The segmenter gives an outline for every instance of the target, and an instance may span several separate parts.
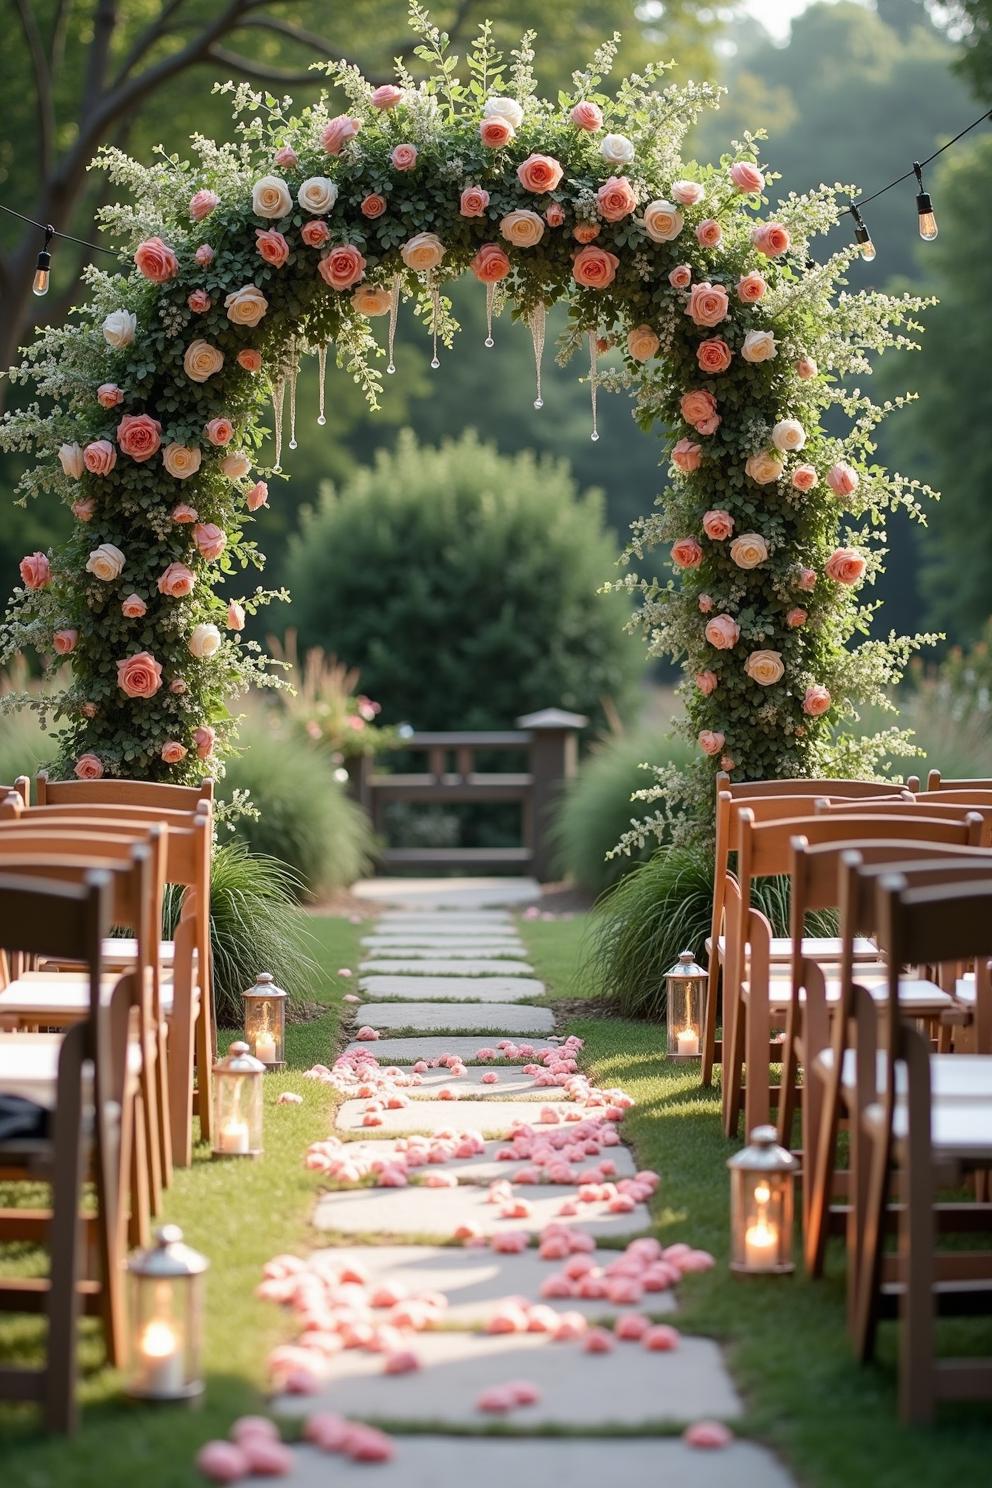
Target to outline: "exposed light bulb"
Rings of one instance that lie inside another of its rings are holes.
[[[922,168],[918,162],[914,162],[913,169],[915,173],[919,189],[916,199],[919,223],[919,231],[921,239],[925,241],[933,241],[938,235],[938,229],[930,194],[924,190]]]
[[[46,295],[49,289],[51,256],[47,251],[43,251],[38,254],[32,286],[33,293],[40,297]]]
[[[867,262],[872,262],[876,257],[876,249],[867,227],[858,208],[851,203],[850,210],[855,222],[855,240],[861,246],[863,259]]]

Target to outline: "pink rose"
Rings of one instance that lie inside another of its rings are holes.
[[[637,196],[626,177],[610,177],[597,189],[597,201],[600,214],[606,221],[616,222],[633,213],[637,205]]]
[[[818,365],[815,359],[807,354],[797,359],[794,365],[796,373],[801,379],[806,380],[810,379],[816,376],[818,372]]]
[[[377,87],[373,92],[371,96],[372,105],[378,109],[385,111],[393,108],[401,102],[403,95],[402,90],[399,86],[392,84],[384,84]]]
[[[158,237],[152,237],[140,243],[134,255],[134,261],[140,273],[151,282],[160,284],[168,281],[178,273],[179,265],[175,252]]]
[[[322,131],[320,136],[321,144],[327,153],[336,156],[340,154],[343,147],[348,141],[356,136],[361,127],[361,121],[346,115],[339,115],[329,121]]]
[[[89,443],[84,450],[83,458],[86,469],[92,474],[98,476],[106,476],[115,468],[117,457],[117,452],[110,440],[102,439]]]
[[[74,516],[81,522],[89,522],[95,513],[96,502],[94,497],[84,497],[72,503],[71,510]]]
[[[557,202],[550,203],[545,212],[545,220],[550,227],[555,228],[560,227],[564,224],[565,216],[564,208]]]
[[[860,481],[857,471],[846,462],[838,461],[827,471],[826,480],[832,491],[839,496],[849,496],[858,488]]]
[[[210,297],[204,289],[198,288],[190,293],[187,299],[187,306],[194,313],[204,313],[210,309],[212,302]]]
[[[261,370],[262,364],[261,354],[253,348],[243,348],[237,355],[237,362],[244,369],[251,373],[257,373]]]
[[[104,766],[98,756],[91,752],[87,752],[79,757],[74,767],[74,775],[81,780],[98,780],[104,775]]]
[[[736,768],[736,762],[733,756],[726,752],[720,759],[720,768],[726,773],[730,773]]]
[[[281,267],[287,262],[290,250],[288,242],[283,234],[275,230],[270,229],[264,230],[256,228],[256,241],[257,251],[264,261],[275,267]]]
[[[360,205],[360,210],[365,217],[371,220],[378,218],[386,211],[387,201],[385,197],[378,193],[370,193],[364,197]]]
[[[719,754],[723,751],[725,743],[725,736],[723,732],[707,730],[701,730],[698,736],[698,743],[703,752],[711,757]]]
[[[205,436],[212,445],[222,447],[227,445],[233,437],[234,430],[231,421],[226,417],[217,417],[208,421],[204,428]]]
[[[364,277],[366,260],[357,248],[349,243],[332,248],[319,262],[318,269],[323,280],[330,287],[340,292],[352,287]]]
[[[801,591],[810,592],[815,588],[817,580],[816,572],[812,569],[807,567],[801,567],[798,571],[796,581],[796,585]]]
[[[195,578],[188,566],[180,562],[172,562],[164,571],[157,581],[157,587],[160,593],[171,598],[185,598],[192,592],[195,585]]]
[[[207,267],[213,262],[215,254],[213,248],[208,244],[201,244],[197,249],[194,256],[196,263],[201,267]]]
[[[138,463],[146,462],[157,452],[161,444],[161,423],[146,414],[124,415],[117,429],[117,442],[120,449]]]
[[[715,286],[706,280],[692,286],[686,312],[697,326],[713,327],[727,318],[729,311],[729,301],[726,289],[722,286]]]
[[[408,171],[413,169],[419,156],[416,146],[410,143],[400,143],[395,146],[391,152],[390,159],[393,168],[399,171]]]
[[[795,489],[805,492],[814,488],[818,483],[818,476],[814,466],[808,464],[804,464],[797,467],[793,472],[791,482]]]
[[[301,238],[306,245],[315,248],[320,247],[329,240],[330,234],[327,224],[321,220],[309,220],[301,227]]]
[[[39,590],[48,586],[51,576],[50,563],[46,554],[40,551],[25,556],[20,562],[19,567],[20,576],[26,588],[30,590]]]
[[[820,684],[813,684],[806,689],[802,706],[804,713],[812,717],[820,717],[828,711],[832,703],[831,695],[827,688]]]
[[[517,177],[523,189],[536,194],[541,194],[555,190],[560,183],[563,175],[563,167],[554,157],[533,153],[517,167]]]
[[[226,543],[226,535],[220,527],[213,523],[197,523],[194,529],[194,541],[202,557],[208,561],[217,559],[224,550]]]
[[[712,374],[723,372],[730,366],[733,354],[729,346],[724,340],[717,338],[712,338],[701,342],[697,348],[697,361],[702,371]]]
[[[201,725],[194,732],[193,736],[198,758],[205,759],[211,754],[216,736],[214,728],[207,725]]]
[[[467,186],[461,193],[459,210],[461,215],[468,218],[483,217],[490,201],[490,193],[483,188],[476,186]]]
[[[492,149],[502,148],[514,138],[514,128],[508,120],[499,116],[482,119],[479,128],[480,138],[483,145]]]
[[[711,670],[707,669],[695,675],[695,684],[700,693],[704,696],[710,696],[716,689],[718,685],[718,680],[716,674]]]
[[[857,549],[843,547],[835,550],[823,567],[827,577],[839,583],[850,585],[857,583],[863,576],[866,568],[866,559]]]
[[[596,289],[603,289],[613,283],[619,266],[619,258],[606,250],[591,245],[583,248],[577,253],[573,261],[572,278],[581,286]]]
[[[167,764],[175,764],[180,762],[184,759],[188,752],[187,748],[178,741],[169,739],[162,747],[160,753],[162,761]]]
[[[791,629],[799,628],[805,624],[808,618],[808,611],[799,605],[790,609],[785,616],[787,626]]]
[[[208,189],[200,189],[191,198],[189,204],[189,214],[192,220],[198,222],[204,220],[220,203],[219,195]]]
[[[78,641],[79,629],[71,628],[64,628],[55,632],[53,636],[53,645],[57,655],[68,655],[74,650]]]
[[[171,520],[177,524],[190,524],[194,522],[199,518],[196,509],[187,503],[177,503],[172,509],[170,515]]]
[[[115,383],[103,383],[97,390],[97,399],[101,407],[108,409],[115,407],[123,401],[124,393]]]
[[[705,638],[715,648],[721,650],[730,650],[736,645],[740,635],[740,628],[736,621],[728,614],[723,613],[715,616],[708,622],[705,628]]]
[[[151,699],[161,687],[162,677],[162,667],[149,652],[143,651],[117,662],[117,673],[118,687],[130,698]]]
[[[486,244],[479,248],[469,265],[474,276],[481,282],[489,284],[498,282],[506,277],[511,271],[510,261],[505,251],[498,244]]]
[[[717,402],[712,394],[704,390],[694,390],[682,395],[680,402],[680,406],[683,417],[701,433],[709,433],[714,432],[720,421],[717,411]]]
[[[279,148],[275,153],[273,160],[274,164],[279,167],[285,169],[295,169],[299,164],[299,159],[296,151],[290,146],[286,145]]]
[[[87,718],[92,719],[96,717],[98,713],[98,706],[95,702],[87,700],[80,705],[80,712]]]
[[[575,240],[582,244],[588,244],[592,242],[600,235],[601,227],[599,223],[579,223],[573,229],[573,236]]]
[[[134,592],[122,602],[121,608],[123,616],[130,619],[142,618],[147,610],[147,606],[141,597]]]
[[[187,690],[187,685],[185,681],[182,677],[175,677],[170,681],[168,690],[171,694],[179,696],[185,694]]]
[[[258,481],[247,491],[245,499],[248,509],[253,512],[266,505],[268,500],[268,489],[266,481]]]
[[[706,511],[702,523],[704,532],[711,541],[724,541],[732,535],[735,527],[735,520],[727,511],[720,509]]]
[[[755,303],[763,298],[767,290],[767,283],[758,270],[753,270],[739,279],[736,291],[739,299],[744,303]]]
[[[711,596],[707,592],[699,595],[697,602],[700,613],[707,614],[713,610],[714,606],[714,602]]]
[[[683,538],[676,541],[673,546],[671,552],[673,564],[680,569],[694,569],[701,563],[703,554],[701,546],[695,538]]]
[[[576,127],[587,132],[595,132],[602,128],[603,122],[603,116],[600,107],[593,102],[584,100],[574,105],[570,112],[570,119]]]
[[[677,442],[672,451],[672,460],[678,469],[684,473],[690,473],[698,469],[701,463],[701,446],[683,437]]]
[[[692,281],[692,274],[691,267],[687,264],[681,264],[674,267],[669,274],[669,282],[673,288],[680,289],[688,288]]]
[[[696,237],[701,246],[711,248],[718,246],[723,239],[723,230],[721,224],[715,219],[710,218],[702,221],[698,224],[695,230]]]
[[[765,179],[761,170],[755,165],[749,162],[737,162],[730,168],[730,179],[737,190],[743,194],[753,195],[762,191],[765,184]]]
[[[752,243],[757,250],[767,257],[778,257],[788,251],[791,241],[788,229],[782,224],[774,222],[757,225],[752,232]]]
[[[673,201],[681,205],[696,205],[705,199],[706,192],[702,184],[694,181],[686,180],[680,180],[672,183],[671,193]]]
[[[228,628],[235,631],[243,631],[245,624],[245,611],[242,605],[234,601],[230,601],[228,608],[226,622]]]

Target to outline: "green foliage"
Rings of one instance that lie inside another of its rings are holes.
[[[435,449],[421,448],[411,433],[403,433],[394,452],[379,452],[372,469],[358,472],[342,489],[326,488],[318,510],[307,518],[291,552],[295,618],[304,642],[320,642],[360,667],[363,684],[382,703],[389,722],[407,721],[420,728],[508,728],[519,713],[556,705],[602,718],[602,699],[611,698],[622,712],[629,704],[641,663],[636,647],[621,631],[628,609],[624,599],[594,595],[617,555],[603,528],[601,496],[592,492],[579,496],[564,464],[525,453],[508,458],[470,432]]]
[[[668,737],[664,725],[609,737],[592,750],[569,785],[556,813],[554,831],[558,870],[589,893],[598,894],[650,856],[655,846],[644,848],[627,856],[607,857],[631,822],[642,814],[637,803],[630,800],[633,792],[648,785],[652,777],[642,768],[646,761],[684,768],[691,756],[687,743]]]
[[[52,741],[43,728],[36,713],[26,709],[16,713],[6,712],[0,713],[0,784],[9,785],[20,775],[27,775],[33,778],[37,771],[48,763],[52,754]]]

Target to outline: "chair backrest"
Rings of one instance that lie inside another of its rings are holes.
[[[746,797],[758,798],[769,796],[797,794],[856,799],[890,796],[900,792],[905,788],[892,782],[871,782],[858,780],[828,779],[796,779],[753,781],[734,781],[724,772],[718,772],[716,778],[716,793],[727,792],[733,798]]]
[[[194,816],[203,815],[210,819],[213,804],[207,799],[198,800],[193,809],[140,806],[111,803],[57,803],[31,807],[25,805],[16,793],[9,791],[5,797],[0,794],[0,821],[13,819],[24,820],[29,816],[39,822],[59,820],[69,823],[76,822],[87,826],[93,823],[138,822],[181,828],[189,827]]]
[[[113,873],[89,866],[76,882],[61,881],[55,872],[46,877],[20,873],[14,864],[9,872],[0,872],[0,945],[31,956],[51,956],[83,962],[89,974],[90,1010],[87,1037],[87,1055],[98,1061],[107,1056],[106,1033],[101,1016],[102,943],[112,924]]]
[[[955,785],[935,791],[919,791],[912,797],[916,803],[931,803],[943,805],[960,805],[980,807],[985,806],[992,806],[992,787],[988,788],[980,781],[975,788],[960,788]]]
[[[964,804],[939,804],[931,800],[917,805],[918,797],[910,797],[904,802],[880,802],[872,806],[873,814],[894,817],[904,814],[920,813],[930,818],[950,821],[976,819],[980,822],[978,845],[992,847],[992,807],[972,803]],[[842,815],[850,811],[849,803],[840,803],[820,800],[816,808],[818,814],[835,814]]]
[[[36,802],[41,806],[52,804],[93,804],[143,806],[168,809],[194,810],[199,800],[212,801],[214,794],[214,780],[204,778],[198,786],[183,786],[122,779],[53,781],[44,770],[36,778]]]
[[[877,811],[869,806],[863,813],[833,813],[801,818],[757,823],[749,807],[742,808],[738,823],[738,876],[744,898],[748,903],[750,883],[757,878],[781,875],[791,871],[793,859],[792,839],[803,836],[809,844],[844,842],[855,846],[863,840],[878,840],[935,842],[964,847],[977,845],[982,824],[980,816],[967,814],[962,818],[932,818],[921,810],[899,809],[889,813],[880,806]]]
[[[20,799],[25,806],[29,803],[30,795],[30,780],[28,776],[23,775],[16,778],[12,785],[0,785],[0,801],[8,795],[12,795]]]
[[[939,770],[933,769],[928,772],[927,785],[927,792],[933,792],[947,790],[992,790],[992,778],[965,778],[943,779]]]

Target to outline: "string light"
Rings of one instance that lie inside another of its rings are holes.
[[[50,278],[51,256],[49,246],[55,234],[54,228],[49,224],[45,229],[45,237],[43,249],[38,253],[32,287],[33,293],[40,298],[48,293]]]
[[[924,190],[921,163],[914,162],[914,170],[919,188],[916,200],[919,222],[919,229],[920,237],[925,241],[933,241],[938,235],[938,227],[934,213],[930,194]]]
[[[864,222],[859,208],[852,203],[849,210],[854,219],[855,225],[855,239],[862,248],[862,255],[865,261],[870,262],[876,258],[876,250],[868,228]]]

